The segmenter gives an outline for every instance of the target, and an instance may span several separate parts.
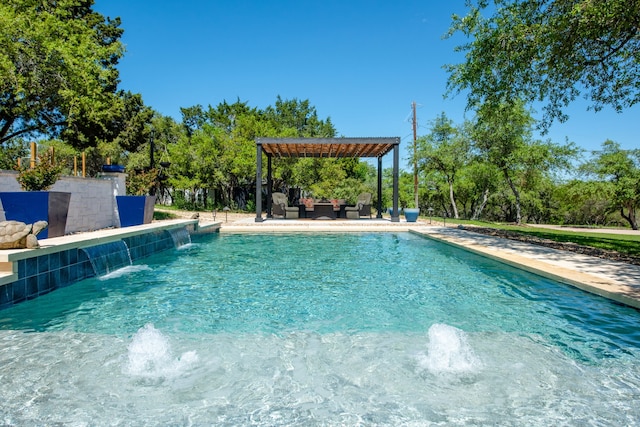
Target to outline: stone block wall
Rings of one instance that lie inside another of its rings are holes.
[[[104,173],[97,178],[83,178],[68,176],[61,177],[50,190],[71,193],[70,205],[64,234],[86,231],[90,231],[112,227],[117,227],[119,223],[115,195],[126,195],[125,183],[126,173]],[[18,173],[11,171],[0,171],[0,192],[7,192],[22,191],[16,179]]]

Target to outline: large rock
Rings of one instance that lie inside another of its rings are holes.
[[[19,249],[26,248],[33,249],[40,248],[36,235],[48,227],[48,223],[45,221],[39,221],[33,224],[26,224],[22,222],[10,220],[12,221],[4,221],[0,222],[0,249]]]

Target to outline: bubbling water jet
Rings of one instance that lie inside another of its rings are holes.
[[[138,377],[153,378],[161,378],[174,377],[178,376],[197,361],[198,357],[196,351],[190,351],[183,353],[178,359],[172,355],[171,346],[167,338],[151,324],[148,324],[138,330],[128,347],[128,360],[125,368],[125,372],[130,375]]]
[[[433,374],[444,373],[463,374],[477,371],[482,365],[481,361],[477,356],[468,342],[466,334],[460,329],[444,324],[434,324],[429,329],[428,334],[429,338],[428,349],[428,353],[421,358],[420,362],[420,366]]]

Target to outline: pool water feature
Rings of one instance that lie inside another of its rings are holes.
[[[168,230],[174,242],[175,248],[181,248],[190,244],[191,244],[191,239],[189,231],[185,227],[181,228],[176,228]]]
[[[90,279],[3,311],[0,317],[0,418],[5,424],[246,425],[584,425],[640,425],[640,342],[639,311],[410,233],[355,233],[347,234],[218,235],[197,241],[184,250],[168,251],[143,260],[142,267],[112,280]]]
[[[113,272],[124,267],[132,265],[132,261],[128,247],[124,241],[120,240],[89,247],[79,249],[86,254],[90,262],[96,276],[103,276]]]

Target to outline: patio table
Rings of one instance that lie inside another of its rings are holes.
[[[334,209],[333,203],[314,203],[314,207],[312,219],[336,219],[336,215]]]

